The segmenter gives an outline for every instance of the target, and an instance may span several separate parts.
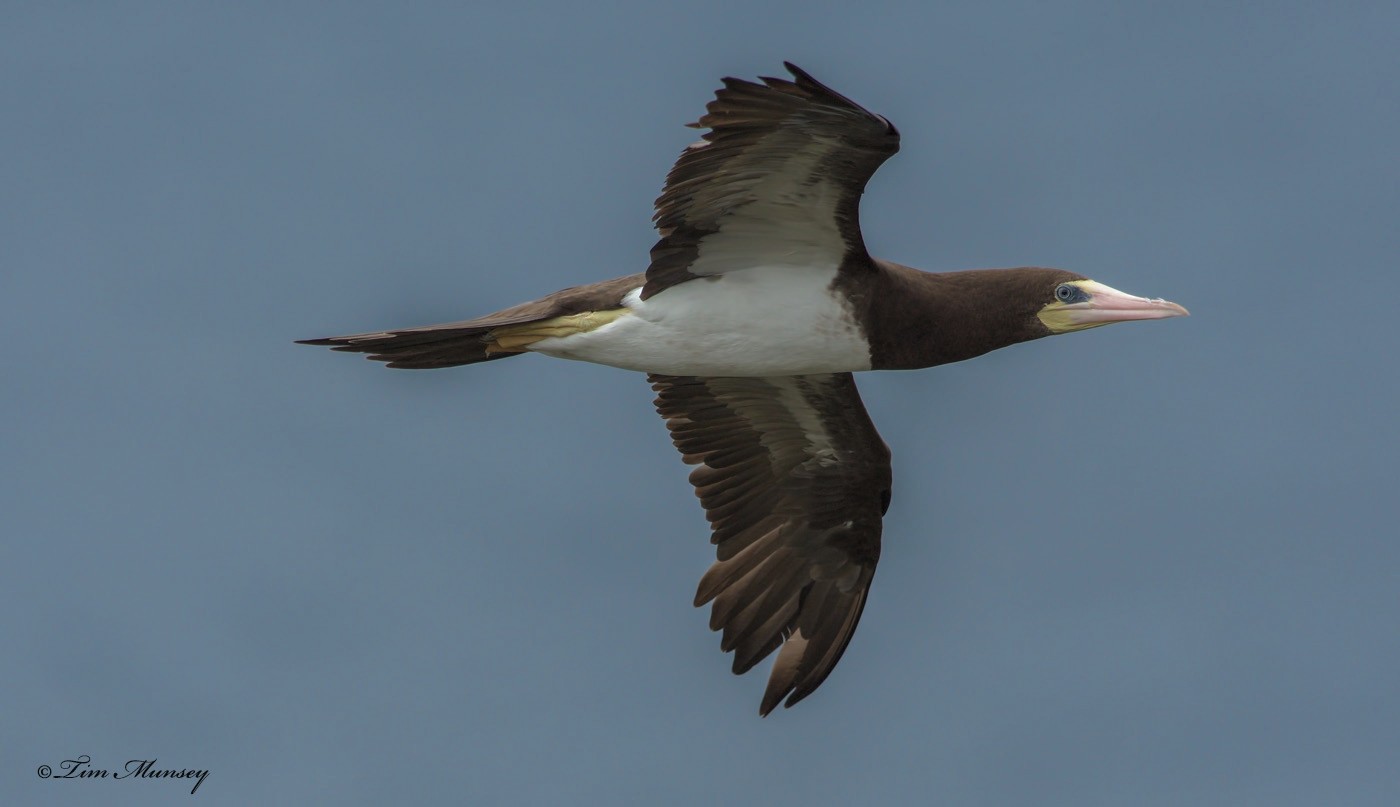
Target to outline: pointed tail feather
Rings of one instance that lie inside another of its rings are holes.
[[[385,362],[389,368],[411,369],[432,369],[472,364],[521,354],[524,350],[503,350],[492,339],[492,329],[503,323],[479,324],[466,322],[392,331],[376,332],[308,340],[298,340],[298,344],[327,346],[336,351],[366,353],[368,359]]]
[[[543,338],[588,331],[606,324],[621,315],[623,295],[643,285],[644,277],[641,273],[596,283],[564,289],[553,294],[475,319],[439,325],[298,341],[302,344],[326,346],[338,351],[366,353],[370,359],[385,362],[392,368],[425,369],[473,364],[528,352],[529,345]]]

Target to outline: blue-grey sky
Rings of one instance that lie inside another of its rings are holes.
[[[0,329],[5,337],[0,545],[1,800],[8,804],[190,804],[187,783],[40,780],[35,769],[83,754],[109,769],[136,757],[211,771],[195,798],[206,804],[533,803],[1083,805],[1400,804],[1400,545],[1397,541],[1397,302],[1400,298],[1400,8],[1393,3],[737,3],[519,3],[515,4],[8,4],[0,28]],[[537,357],[417,374],[291,343],[293,339],[459,319],[645,266],[652,199],[721,75],[777,74],[786,58],[900,126],[904,148],[871,182],[862,213],[873,253],[931,270],[1034,264],[1070,268],[1124,290],[1181,301],[1191,319],[1119,326],[1015,347],[958,366],[859,378],[869,409],[894,452],[895,488],[881,565],[859,633],[831,679],[800,707],[756,718],[767,667],[736,679],[690,596],[712,557],[705,521],[640,375]]]

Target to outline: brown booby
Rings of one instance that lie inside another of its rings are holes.
[[[891,123],[835,92],[792,64],[784,64],[795,79],[762,78],[760,83],[727,77],[695,127],[710,130],[685,149],[669,173],[653,219],[660,234],[646,272],[569,289],[476,319],[447,324],[310,340],[303,343],[362,353],[393,368],[442,368],[536,353],[646,372],[674,443],[687,463],[699,466],[689,476],[710,523],[718,560],[701,578],[694,605],[713,604],[709,626],[722,632],[721,650],[734,652],[733,671],[742,674],[779,648],[759,711],[765,716],[785,698],[789,707],[815,691],[839,661],[859,621],[881,550],[882,518],[891,500],[891,454],[866,413],[852,377],[854,371],[923,368],[968,359],[1008,345],[1116,322],[1186,316],[1176,303],[1129,295],[1071,272],[1045,267],[930,273],[874,258],[866,250],[858,220],[858,201],[873,171],[898,150],[900,135]]]

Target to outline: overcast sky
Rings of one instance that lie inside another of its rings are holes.
[[[864,3],[543,3],[494,10],[465,4],[7,4],[0,27],[0,331],[4,337],[0,458],[1,801],[8,804],[503,803],[1090,805],[1400,804],[1400,544],[1397,540],[1400,253],[1400,8],[1394,3]],[[703,516],[640,375],[535,356],[440,372],[398,372],[291,340],[468,318],[569,286],[644,269],[652,199],[721,76],[775,75],[786,58],[898,125],[904,149],[872,181],[861,213],[874,254],[931,270],[1046,264],[1190,307],[1192,318],[1118,326],[1015,347],[958,366],[859,377],[871,414],[894,452],[895,485],[881,565],[858,633],[834,675],[798,708],[756,717],[768,664],[737,678],[690,597],[713,557]],[[186,781],[42,780],[35,771],[83,755],[114,771],[133,758],[210,772],[193,800]]]

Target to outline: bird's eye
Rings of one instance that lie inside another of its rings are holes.
[[[1055,291],[1055,295],[1058,300],[1063,303],[1068,303],[1076,299],[1077,295],[1077,289],[1068,283],[1058,285]]]

